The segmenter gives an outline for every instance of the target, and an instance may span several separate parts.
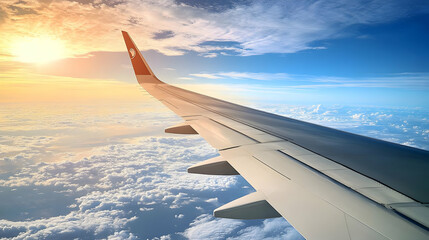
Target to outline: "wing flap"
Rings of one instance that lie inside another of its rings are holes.
[[[254,192],[226,204],[214,210],[214,217],[237,219],[257,219],[276,218],[282,216],[267,202],[262,194],[258,192]]]
[[[238,175],[239,173],[225,160],[222,157],[218,156],[219,157],[212,158],[196,164],[188,168],[188,173],[204,174],[215,175]]]
[[[182,134],[198,134],[188,123],[184,122],[171,127],[165,129],[165,133]]]

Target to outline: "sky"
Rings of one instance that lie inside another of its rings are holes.
[[[427,45],[429,34],[427,27],[429,6],[425,0],[397,1],[370,0],[360,1],[212,1],[137,1],[115,0],[28,1],[4,0],[0,5],[0,66],[2,83],[0,102],[97,100],[138,99],[137,92],[129,90],[134,80],[120,30],[128,31],[144,54],[158,77],[171,84],[186,85],[199,90],[210,88],[213,96],[235,95],[235,101],[242,100],[301,104],[333,104],[342,103],[359,105],[428,107],[428,85],[429,51]]]
[[[127,31],[138,46],[157,77],[167,83],[226,100],[294,118],[415,147],[429,150],[429,3],[424,0],[359,0],[355,1],[311,0],[260,1],[133,0],[1,0],[0,5],[0,200],[0,234],[0,238],[24,239],[39,238],[53,239],[94,238],[123,239],[303,239],[285,219],[245,221],[212,218],[212,211],[221,205],[254,191],[242,177],[198,176],[186,173],[186,168],[195,163],[216,156],[217,152],[200,137],[174,136],[164,134],[163,129],[182,121],[142,90],[137,84],[120,30]]]

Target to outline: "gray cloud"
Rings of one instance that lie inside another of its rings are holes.
[[[34,9],[30,8],[25,8],[13,5],[9,5],[8,8],[12,10],[13,14],[19,16],[23,15],[38,14]]]
[[[188,6],[192,6],[192,7],[204,9],[210,12],[222,12],[227,10],[232,9],[238,6],[251,4],[253,2],[250,0],[200,0],[194,1],[196,0],[176,0],[175,2],[179,4],[183,4]]]
[[[173,31],[167,30],[163,30],[165,31],[162,31],[154,33],[153,38],[153,39],[157,40],[171,38],[175,36],[173,35],[175,35]]]
[[[6,12],[7,11],[4,11],[0,6],[0,25],[4,23],[6,20],[8,16]],[[9,54],[5,54],[4,53],[0,54],[0,56],[9,56]]]

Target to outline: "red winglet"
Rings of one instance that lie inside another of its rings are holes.
[[[142,56],[140,52],[127,32],[123,31],[122,32],[127,49],[136,75],[153,75],[152,71],[151,70]]]

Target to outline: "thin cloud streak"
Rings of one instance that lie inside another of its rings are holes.
[[[429,89],[429,73],[417,73],[397,74],[384,77],[360,78],[355,78],[335,77],[329,76],[323,77],[319,77],[307,75],[295,75],[284,73],[267,73],[237,72],[221,72],[217,73],[189,74],[192,76],[209,79],[230,79],[243,80],[282,81],[283,85],[279,88],[292,89],[327,88],[350,87],[373,88],[397,88],[420,89]],[[257,89],[278,89],[278,86],[269,87],[259,86],[258,84]]]

